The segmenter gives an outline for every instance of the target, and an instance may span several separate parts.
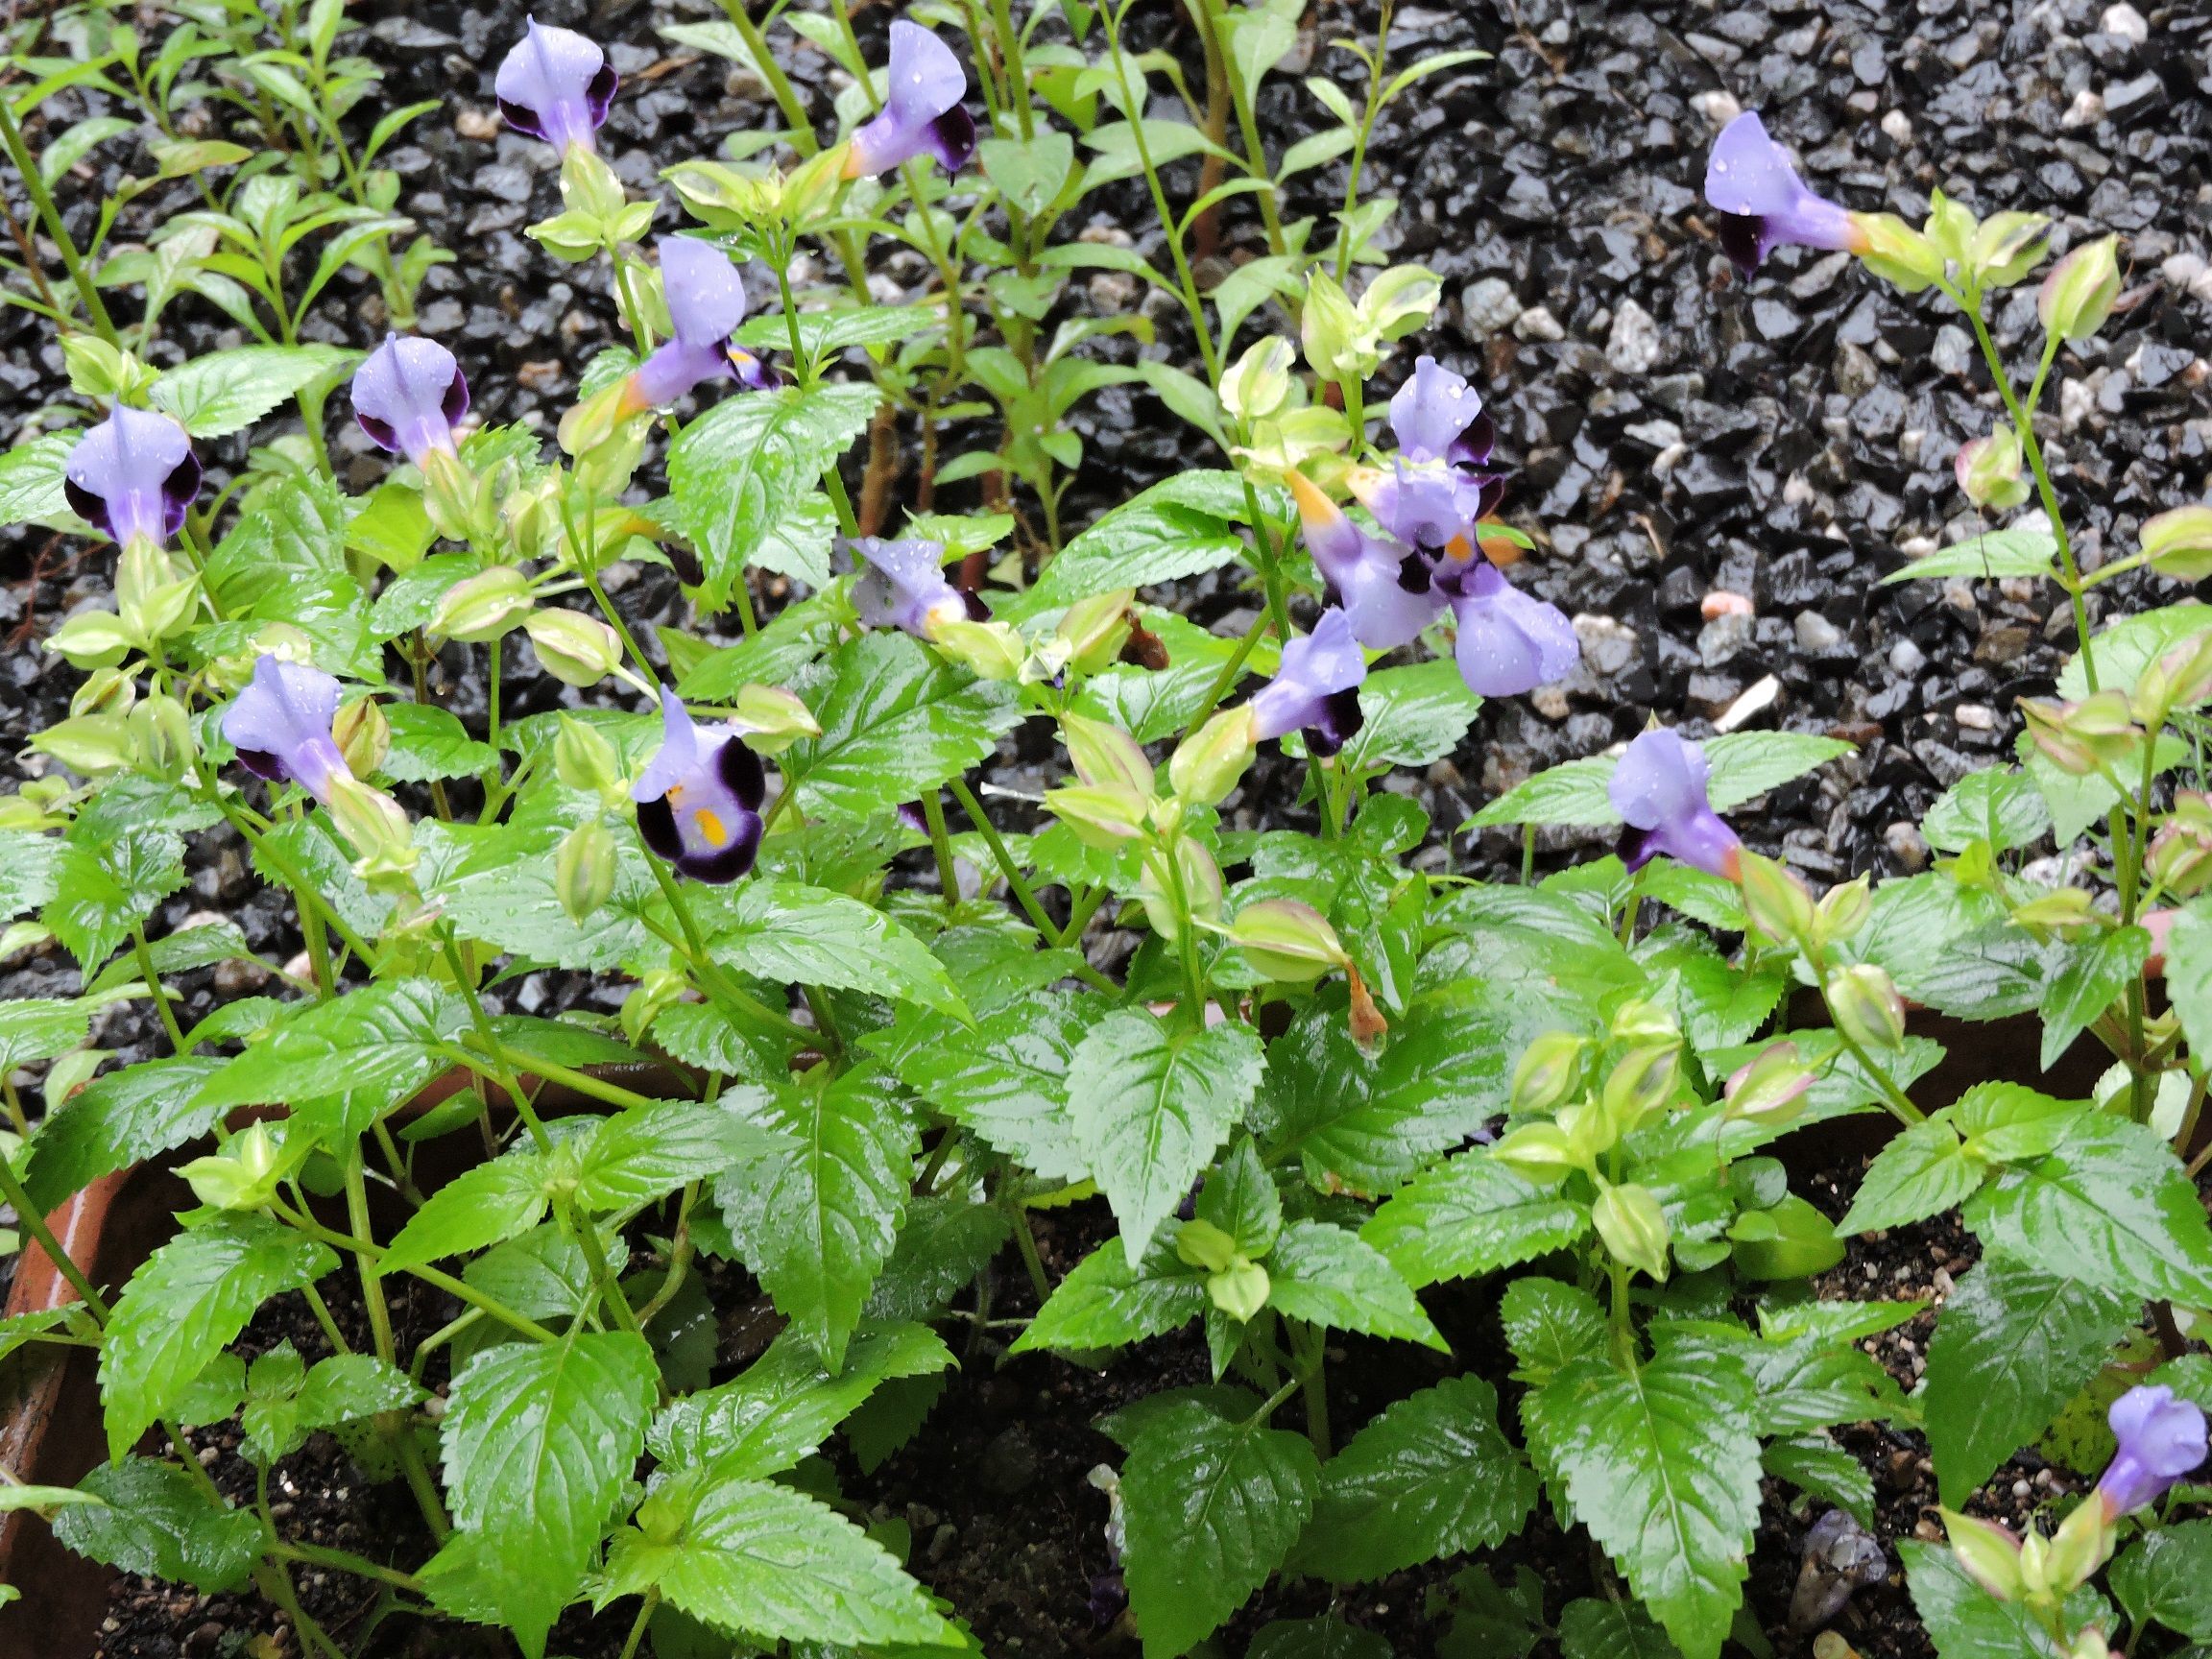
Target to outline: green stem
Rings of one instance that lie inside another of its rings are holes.
[[[820,149],[805,107],[792,84],[767,45],[760,30],[751,19],[744,0],[721,0],[722,8],[745,45],[752,64],[767,85],[785,121],[790,141],[801,156],[811,158]]]
[[[1051,1286],[1034,1238],[1030,1216],[1025,1207],[1016,1202],[1012,1207],[1016,1241],[1033,1288],[1041,1307],[1051,1295]]]
[[[422,1581],[413,1575],[376,1563],[359,1555],[337,1548],[279,1540],[272,1546],[271,1553],[282,1559],[336,1569],[417,1594],[425,1594]]]
[[[84,303],[95,332],[108,345],[120,349],[120,337],[92,278],[24,141],[11,100],[0,90],[0,138],[26,189],[36,213],[57,247],[64,266]]]
[[[925,792],[921,803],[933,854],[945,906],[949,910],[956,908],[960,898],[955,865],[939,791],[933,789]]]
[[[647,860],[686,941],[685,955],[702,981],[702,988],[755,1020],[766,1024],[789,1038],[810,1045],[818,1041],[821,1034],[796,1022],[731,981],[712,959],[680,885],[660,858],[648,851]]]
[[[1130,131],[1143,176],[1175,266],[1183,301],[1190,316],[1211,385],[1219,388],[1222,371],[1219,355],[1205,317],[1203,304],[1162,180],[1150,155],[1142,121],[1142,107],[1130,81],[1126,58],[1120,40],[1120,24],[1128,9],[1128,0],[1124,0],[1118,12],[1110,6],[1104,13],[1107,38],[1125,110],[1132,112]]]
[[[535,1341],[549,1342],[560,1340],[557,1334],[463,1281],[428,1265],[408,1264],[401,1270],[463,1301]],[[284,1221],[297,1230],[330,1246],[379,1259],[384,1252],[374,1243],[324,1226],[309,1215],[279,1204],[271,1208]]]
[[[465,964],[451,929],[445,929],[441,944],[457,987],[467,1004],[481,1051],[492,1060],[517,1112],[523,1121],[541,1154],[551,1151],[552,1142],[520,1083],[519,1077],[504,1047],[498,1042],[483,1007],[473,975]]]
[[[169,998],[154,963],[142,923],[132,927],[133,955],[171,1045],[173,1053],[180,1056],[186,1054],[188,1046]]]
[[[638,1609],[620,1653],[619,1659],[635,1659],[661,1598],[661,1592],[657,1586],[648,1588],[641,1599]]]

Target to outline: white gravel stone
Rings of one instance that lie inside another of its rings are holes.
[[[1794,631],[1800,648],[1809,654],[1817,655],[1834,648],[1842,641],[1843,634],[1830,620],[1816,611],[1806,610],[1794,618]]]
[[[2104,117],[2104,104],[2101,95],[2093,88],[2082,88],[2061,117],[2061,125],[2069,129],[2095,125]]]
[[[1917,675],[1926,663],[1925,654],[1911,638],[1903,637],[1894,642],[1888,654],[1888,661],[1891,671],[1902,678],[1911,678]]]
[[[1612,617],[1587,613],[1575,614],[1571,622],[1581,647],[1584,664],[1591,673],[1601,678],[1613,676],[1629,667],[1635,661],[1639,648],[1639,637],[1633,629]]]
[[[1660,329],[1652,316],[1632,299],[1623,300],[1613,317],[1605,348],[1606,360],[1616,372],[1627,375],[1646,375],[1659,361],[1663,344]]]
[[[1547,306],[1537,305],[1523,311],[1513,325],[1513,332],[1524,341],[1554,343],[1564,339],[1564,329]]]
[[[1900,146],[1909,145],[1912,139],[1913,130],[1910,118],[1900,109],[1891,109],[1882,118],[1881,131]]]
[[[1716,130],[1722,128],[1742,113],[1742,107],[1734,95],[1724,90],[1716,89],[1695,94],[1690,101],[1694,108]]]
[[[1521,315],[1521,303],[1511,285],[1502,278],[1491,276],[1468,285],[1461,298],[1463,319],[1469,334],[1480,340],[1511,327]]]
[[[1748,687],[1714,721],[1715,733],[1724,734],[1736,731],[1777,702],[1781,692],[1780,681],[1771,674],[1763,677]]]
[[[2121,36],[2139,46],[2147,42],[2150,31],[2148,22],[2133,6],[2121,0],[2121,3],[2110,6],[2103,13],[2100,24],[2102,32]]]

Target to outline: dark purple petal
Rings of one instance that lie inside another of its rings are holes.
[[[1342,729],[1343,710],[1331,709],[1331,700],[1356,689],[1364,680],[1367,666],[1350,617],[1344,610],[1333,608],[1322,613],[1311,633],[1285,646],[1277,674],[1252,700],[1254,738],[1262,741],[1304,727],[1338,732],[1336,745],[1357,726],[1358,713],[1356,695],[1352,706],[1353,728]]]
[[[1764,220],[1756,216],[1719,214],[1718,237],[1723,252],[1746,277],[1756,272],[1772,246],[1766,234]]]
[[[729,842],[719,849],[701,852],[685,851],[672,861],[679,872],[695,879],[713,884],[724,884],[739,878],[753,869],[763,830],[762,819],[748,811],[733,825]]]
[[[977,130],[972,115],[963,108],[956,106],[928,123],[926,148],[949,174],[958,174],[973,156],[976,147]]]
[[[239,748],[235,750],[236,758],[252,773],[270,781],[286,781],[289,777],[277,756],[267,751]]]
[[[765,796],[765,778],[763,766],[757,755],[739,739],[733,736],[719,747],[715,763],[723,783],[749,811],[757,811]]]
[[[637,803],[637,820],[641,836],[650,850],[666,861],[674,863],[684,857],[684,848],[672,811],[664,796]]]
[[[1310,752],[1323,757],[1334,756],[1364,724],[1358,687],[1349,687],[1322,698],[1319,717],[1301,729]]]

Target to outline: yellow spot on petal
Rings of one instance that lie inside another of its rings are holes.
[[[729,844],[731,837],[717,815],[709,809],[702,808],[696,813],[694,821],[704,835],[714,848],[721,849]]]

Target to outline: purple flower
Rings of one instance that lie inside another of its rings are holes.
[[[1301,473],[1291,471],[1286,478],[1299,509],[1305,543],[1325,584],[1327,604],[1342,607],[1357,641],[1373,650],[1388,650],[1407,643],[1442,613],[1442,600],[1433,589],[1428,565],[1418,553],[1365,532]]]
[[[751,870],[764,827],[758,810],[765,797],[765,777],[759,757],[730,730],[710,731],[693,723],[674,692],[663,686],[661,695],[664,725],[664,743],[632,786],[640,833],[650,849],[684,874],[704,881],[726,884]]]
[[[223,715],[222,730],[245,767],[266,780],[297,782],[320,803],[327,804],[333,781],[352,776],[331,732],[340,698],[340,684],[326,672],[264,654],[256,661],[252,680]]]
[[[1447,555],[1453,562],[1437,579],[1457,622],[1456,661],[1468,688],[1485,697],[1518,695],[1568,676],[1579,660],[1579,642],[1568,618],[1553,606],[1520,591],[1479,552]]]
[[[2174,1484],[2203,1462],[2207,1454],[2207,1425],[2204,1411],[2192,1402],[2178,1399],[2168,1385],[2158,1384],[2133,1386],[2109,1407],[2108,1421],[2118,1442],[2118,1452],[2098,1481],[2097,1494],[2111,1521],[2154,1503]]]
[[[967,74],[952,52],[929,31],[907,20],[891,23],[887,96],[881,111],[853,134],[844,169],[846,178],[880,175],[924,153],[933,156],[950,173],[959,172],[974,152],[976,135],[974,122],[959,103],[967,88]]]
[[[1701,747],[1666,729],[1647,730],[1628,744],[1607,787],[1611,803],[1628,826],[1620,841],[1620,854],[1630,870],[1637,870],[1659,853],[1720,878],[1736,879],[1741,844],[1736,832],[1714,812],[1707,794],[1710,768]]]
[[[86,431],[71,451],[64,471],[64,492],[72,511],[123,545],[141,536],[164,546],[180,527],[201,482],[202,470],[183,427],[168,415],[118,405],[106,421]]]
[[[469,387],[451,351],[434,340],[388,334],[386,341],[363,362],[353,377],[350,390],[357,420],[370,438],[384,449],[403,453],[420,468],[432,451],[456,452],[453,426],[469,409]]]
[[[1717,139],[1710,154],[1704,194],[1722,218],[1719,238],[1724,252],[1748,276],[1776,245],[1788,242],[1826,250],[1866,251],[1867,241],[1849,210],[1812,192],[1800,180],[1784,149],[1769,137],[1756,112],[1746,111],[1730,122]]]
[[[570,30],[539,25],[532,16],[523,38],[511,49],[496,73],[495,92],[502,114],[512,128],[565,152],[573,145],[593,151],[595,132],[606,119],[618,81],[600,45]]]
[[[1445,548],[1457,538],[1472,541],[1475,522],[1497,506],[1503,488],[1503,474],[1487,469],[1496,430],[1467,380],[1425,355],[1392,400],[1389,418],[1400,449],[1389,473],[1374,474],[1361,495],[1382,524],[1401,542],[1427,549]]]
[[[778,383],[772,371],[751,352],[737,346],[732,337],[747,312],[746,295],[736,267],[724,252],[700,238],[677,235],[658,239],[663,288],[674,336],[659,347],[630,374],[623,402],[624,413],[671,404],[704,381],[733,376],[750,390],[766,390]]]
[[[945,548],[939,543],[921,540],[884,541],[877,538],[859,538],[848,543],[866,565],[852,592],[860,620],[872,627],[897,627],[921,639],[931,640],[945,621],[983,620],[989,613],[978,597],[954,588],[946,578],[942,565]]]
[[[1365,660],[1347,613],[1333,607],[1323,612],[1310,634],[1286,644],[1276,677],[1252,699],[1254,741],[1279,737],[1291,730],[1303,728],[1310,752],[1324,757],[1334,755],[1363,723],[1357,691],[1366,673]]]

